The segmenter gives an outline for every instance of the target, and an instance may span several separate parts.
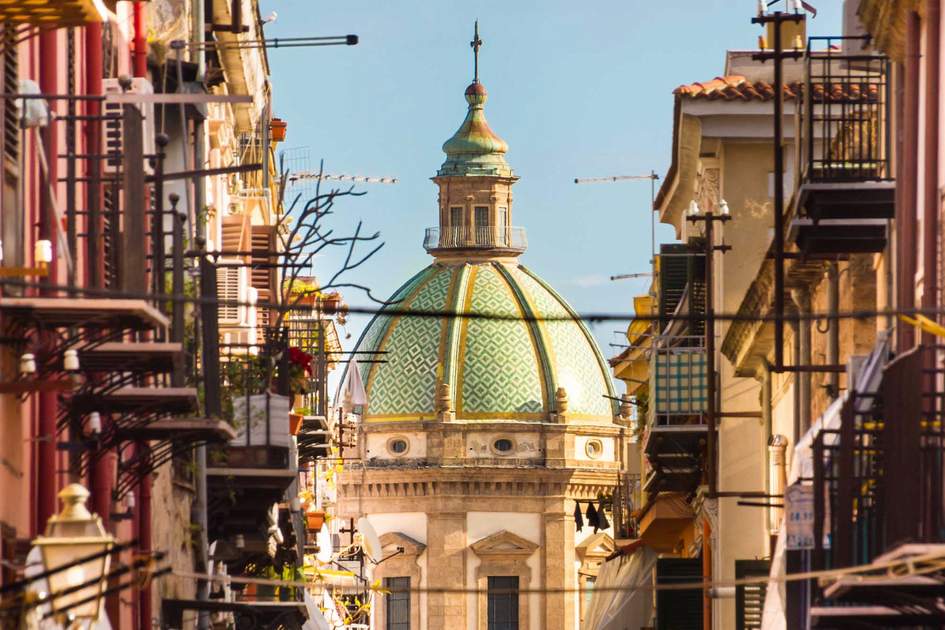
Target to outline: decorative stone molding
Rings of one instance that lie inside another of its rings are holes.
[[[454,415],[451,402],[452,400],[451,388],[449,382],[441,382],[437,385],[435,401],[435,409],[438,421],[450,421],[454,419]]]
[[[539,545],[513,533],[503,530],[471,544],[470,548],[480,559],[480,564],[477,570],[478,607],[477,628],[481,630],[488,630],[488,577],[513,576],[518,577],[519,593],[518,611],[519,619],[518,627],[523,630],[529,628],[528,594],[524,592],[529,588],[531,580],[531,570],[527,564],[528,558],[535,552]]]
[[[578,572],[578,587],[583,591],[595,582],[602,564],[615,550],[616,546],[612,538],[606,534],[601,532],[591,536],[575,547],[576,558],[581,562]],[[581,596],[579,600],[579,615],[582,628],[585,620],[586,606],[585,597]]]
[[[382,556],[388,559],[374,567],[374,578],[381,580],[386,578],[405,577],[410,578],[410,589],[417,589],[420,585],[422,576],[419,564],[419,556],[427,549],[424,544],[400,532],[388,532],[381,536]],[[382,628],[387,628],[387,596],[377,598],[379,604],[375,609],[375,627]],[[410,604],[411,628],[420,628],[420,602],[419,593],[411,591]],[[400,547],[404,551],[398,555],[390,555],[397,552]]]

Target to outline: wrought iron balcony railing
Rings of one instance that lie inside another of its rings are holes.
[[[811,182],[875,181],[893,179],[890,167],[889,61],[886,56],[862,49],[866,39],[856,37],[811,37],[805,57],[806,75],[804,95],[804,108],[807,160],[807,180]]]
[[[494,249],[517,253],[525,252],[527,245],[527,239],[525,229],[521,227],[505,226],[478,226],[473,228],[463,227],[452,227],[446,228],[434,227],[426,229],[424,241],[424,248],[429,252],[447,249]]]

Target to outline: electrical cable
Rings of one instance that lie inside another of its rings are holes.
[[[389,304],[375,307],[348,306],[346,312],[350,314],[367,315],[382,315],[395,317],[452,318],[503,321],[544,322],[569,321],[583,321],[593,323],[612,321],[660,321],[668,318],[659,314],[589,313],[577,313],[573,315],[551,316],[510,315],[438,309],[391,308]],[[118,299],[137,299],[158,302],[181,302],[194,305],[241,306],[255,306],[260,309],[288,311],[311,311],[310,305],[292,306],[276,303],[221,299],[213,297],[206,297],[138,292],[127,292],[47,283],[0,279],[0,285],[63,291],[94,297]],[[945,308],[912,308],[908,309],[866,309],[836,312],[784,313],[782,320],[788,322],[855,319],[860,320],[878,317],[939,317],[945,315]],[[775,322],[778,318],[774,315],[756,315],[737,313],[717,313],[713,316],[716,320],[738,322]],[[700,321],[707,317],[702,313],[676,313],[670,319]],[[345,288],[357,285],[341,283],[330,288]],[[0,311],[2,311],[4,297],[0,295]]]

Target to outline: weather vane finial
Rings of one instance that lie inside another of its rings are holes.
[[[476,20],[474,30],[474,39],[469,43],[474,52],[474,83],[479,83],[478,66],[478,58],[479,50],[483,43],[479,36],[478,25],[478,20]]]

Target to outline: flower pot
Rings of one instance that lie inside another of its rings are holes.
[[[325,512],[320,510],[316,510],[312,511],[306,512],[306,528],[310,531],[319,531],[325,523]]]
[[[279,118],[273,118],[270,122],[270,128],[271,140],[274,142],[280,142],[285,140],[287,129],[287,123]]]
[[[301,430],[304,417],[302,414],[298,414],[290,411],[289,418],[289,430],[290,434],[297,436]]]

